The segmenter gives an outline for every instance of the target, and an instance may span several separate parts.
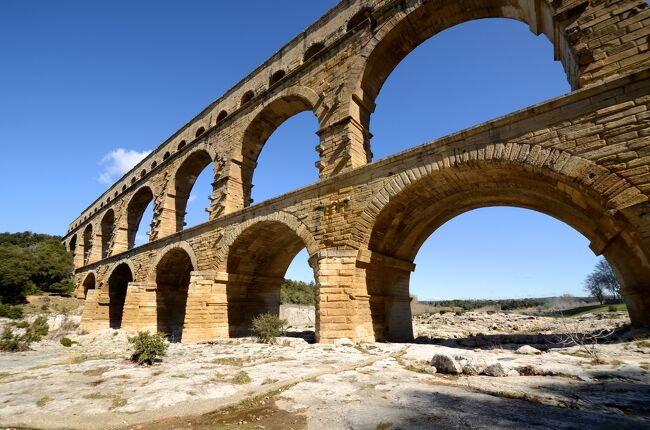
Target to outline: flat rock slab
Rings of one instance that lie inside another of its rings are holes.
[[[334,345],[308,344],[303,341],[281,341],[276,345],[259,344],[250,339],[186,345],[172,344],[163,362],[150,367],[138,367],[130,362],[127,338],[121,331],[107,330],[86,335],[69,335],[80,344],[67,349],[53,339],[34,344],[34,350],[22,353],[0,353],[0,425],[44,429],[92,429],[131,428],[136,424],[183,416],[197,416],[256,397],[269,397],[278,413],[302,417],[298,421],[313,429],[421,428],[574,428],[577,422],[584,428],[650,428],[650,348],[635,340],[598,346],[602,364],[595,364],[576,347],[547,349],[539,354],[518,354],[515,348],[468,348],[458,345],[372,343],[358,345],[348,341]],[[449,356],[465,367],[472,366],[479,369],[498,364],[508,375],[503,377],[431,374],[430,361],[437,354]],[[243,373],[249,378],[238,378]]]

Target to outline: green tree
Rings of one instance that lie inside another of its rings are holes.
[[[7,244],[9,245],[0,245],[0,302],[14,304],[24,301],[26,293],[31,290],[34,284],[31,281],[30,262],[28,257],[23,249],[16,245]]]
[[[25,232],[21,233],[0,233],[0,303],[13,304],[24,302],[26,295],[41,292],[47,292],[59,294],[70,294],[74,288],[72,281],[73,264],[71,255],[60,241],[60,237]]]
[[[619,300],[621,299],[620,290],[620,285],[611,267],[606,260],[601,259],[596,265],[593,271],[586,277],[584,284],[585,290],[602,304],[608,295],[613,298]]]

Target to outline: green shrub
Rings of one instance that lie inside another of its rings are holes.
[[[60,340],[61,345],[65,347],[71,347],[75,342],[70,339],[66,337],[62,337]]]
[[[23,310],[18,307],[0,303],[0,317],[8,318],[13,319],[18,319],[22,318],[23,314]]]
[[[38,316],[31,325],[31,326],[26,329],[25,335],[28,336],[28,342],[37,342],[41,340],[43,336],[47,335],[49,331],[49,326],[47,322],[47,318],[44,316]]]
[[[22,321],[18,321],[13,324],[16,328],[28,328],[30,325],[27,321],[23,320]]]
[[[139,332],[137,336],[131,337],[128,338],[129,343],[133,345],[133,349],[134,351],[130,359],[140,365],[152,365],[156,361],[161,360],[161,357],[165,356],[168,346],[167,342],[163,335],[159,334],[152,334],[147,331],[145,332]]]
[[[608,312],[615,312],[619,309],[616,308],[618,307],[614,305],[610,305],[609,307],[608,305]]]
[[[47,335],[49,328],[46,317],[39,316],[33,323],[26,328],[24,334],[21,335],[13,333],[12,329],[8,326],[5,327],[0,338],[0,350],[2,351],[15,352],[28,350],[31,343],[40,341],[43,336]]]
[[[14,334],[9,326],[5,326],[1,335],[0,336],[0,351],[15,352],[27,350],[29,345],[22,340],[21,336]]]
[[[276,316],[269,314],[261,314],[253,319],[251,326],[251,332],[260,342],[267,343],[274,343],[275,338],[283,334],[286,330],[288,324],[287,320],[283,320]]]

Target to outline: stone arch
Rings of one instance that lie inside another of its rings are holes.
[[[216,255],[215,269],[223,272],[227,271],[227,261],[231,246],[238,237],[246,230],[256,224],[263,222],[278,222],[284,224],[298,236],[300,237],[304,244],[310,257],[316,254],[319,250],[319,246],[308,227],[292,214],[282,211],[280,211],[271,215],[263,216],[250,219],[237,224],[235,227],[227,231],[218,243],[219,249]]]
[[[641,216],[650,208],[647,197],[621,177],[594,163],[558,150],[518,144],[476,146],[466,151],[448,151],[440,153],[434,162],[418,165],[392,178],[366,207],[358,222],[353,235],[361,248],[358,259],[370,298],[370,308],[376,339],[407,340],[411,337],[408,285],[410,273],[414,268],[413,261],[421,245],[441,225],[464,212],[486,206],[515,206],[542,212],[570,225],[590,240],[592,250],[597,254],[603,254],[615,269],[623,286],[623,294],[629,307],[632,320],[642,324],[648,311],[647,300],[639,300],[638,296],[650,294],[647,283],[650,273],[648,240],[643,235]]]
[[[186,310],[189,285],[192,271],[197,269],[196,258],[192,249],[185,242],[172,246],[166,247],[159,255],[158,260],[153,267],[153,276],[156,287],[156,309],[157,331],[166,334],[171,341],[181,341]]]
[[[284,280],[284,275],[289,265],[300,250],[306,247],[311,258],[317,251],[315,242],[306,229],[300,227],[300,223],[287,214],[279,216],[262,217],[245,223],[227,238],[222,249],[226,257],[222,267],[229,273],[226,289],[229,329],[230,336],[247,335],[252,319],[263,312],[278,315],[280,302],[280,287]]]
[[[101,246],[101,258],[103,259],[109,257],[111,252],[110,248],[112,240],[115,230],[116,226],[115,221],[115,213],[113,209],[108,209],[105,213],[100,222]]]
[[[311,88],[300,86],[294,86],[280,91],[277,95],[257,109],[253,116],[251,121],[246,127],[242,137],[241,147],[241,177],[244,206],[249,206],[251,195],[253,173],[259,156],[265,143],[277,128],[290,118],[304,111],[312,111],[321,125],[324,108],[318,95]]]
[[[571,13],[564,14],[562,23],[549,2],[530,0],[472,0],[461,3],[438,0],[424,2],[420,0],[407,0],[393,6],[394,10],[382,12],[392,17],[375,29],[359,54],[350,74],[348,83],[351,89],[350,115],[358,121],[368,133],[366,139],[370,137],[370,118],[375,109],[375,101],[383,85],[400,62],[420,44],[449,28],[473,20],[488,18],[505,18],[521,22],[528,25],[532,33],[536,35],[544,34],[555,47],[555,57],[562,62],[569,82],[574,90],[581,87],[578,75],[578,59],[573,47],[565,35],[565,28],[583,12],[580,7],[571,9]]]
[[[174,173],[173,190],[173,197],[171,193],[167,193],[169,197],[173,198],[173,205],[175,216],[175,232],[182,231],[185,225],[185,218],[187,205],[190,195],[192,189],[198,176],[207,168],[213,165],[215,157],[214,151],[207,145],[202,145],[186,155]]]
[[[92,253],[93,241],[93,227],[90,222],[84,229],[83,234],[83,253],[84,251],[83,260],[84,264],[88,264],[90,261]]]
[[[195,251],[189,243],[185,241],[180,241],[166,246],[157,252],[155,258],[152,262],[147,278],[147,283],[153,286],[156,282],[156,270],[164,256],[171,251],[176,249],[184,251],[189,257],[194,270],[198,270],[198,260]]]
[[[560,23],[552,6],[547,3],[530,0],[475,0],[461,4],[452,2],[435,1],[423,2],[419,0],[407,0],[400,10],[393,13],[391,19],[379,27],[359,56],[359,73],[354,75],[353,79],[358,79],[358,83],[355,87],[363,90],[364,95],[372,101],[376,98],[384,82],[399,63],[420,44],[439,33],[458,24],[474,20],[488,18],[504,18],[516,20],[527,24],[535,35],[544,34],[556,48],[556,58],[562,62],[571,85],[575,90],[581,86],[577,78],[577,58],[563,32],[568,23]],[[574,19],[581,12],[577,9],[572,12]]]
[[[113,265],[106,275],[107,280],[106,285],[108,297],[109,311],[109,326],[115,329],[119,329],[122,324],[123,314],[127,291],[129,283],[134,281],[135,277],[135,271],[130,261],[126,260],[120,260]]]
[[[68,243],[68,248],[72,255],[74,260],[76,255],[77,241],[77,234],[75,233],[70,239]]]
[[[136,234],[140,225],[143,215],[149,204],[153,202],[154,198],[154,192],[150,187],[145,185],[138,189],[131,198],[127,206],[127,235],[128,249],[134,248],[135,244]]]
[[[89,290],[95,290],[96,288],[96,275],[94,271],[89,271],[91,272],[87,273],[82,283],[83,293],[84,300],[86,298]]]

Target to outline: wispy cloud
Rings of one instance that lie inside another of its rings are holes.
[[[126,173],[130,170],[150,153],[152,151],[144,151],[140,152],[133,150],[126,150],[122,148],[119,148],[105,155],[99,163],[102,169],[98,177],[99,182],[110,185],[117,179]]]
[[[190,194],[189,198],[188,199],[188,203],[191,203],[197,200],[197,196],[194,194]]]

